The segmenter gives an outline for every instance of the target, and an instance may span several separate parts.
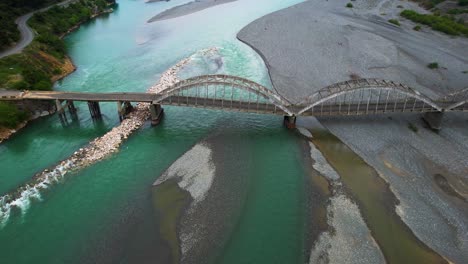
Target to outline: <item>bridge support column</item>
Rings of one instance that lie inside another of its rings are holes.
[[[132,110],[133,112],[133,107],[130,102],[126,101],[125,102],[121,101],[118,101],[117,103],[119,119],[120,121],[124,121],[122,120],[125,119],[126,115],[128,115]]]
[[[56,107],[56,111],[59,116],[60,122],[61,120],[62,125],[66,125],[68,122],[66,114],[61,100],[56,99],[55,102]]]
[[[91,116],[93,119],[97,119],[101,118],[101,112],[99,104],[99,102],[88,101],[88,105],[90,112]]]
[[[294,116],[284,116],[284,120],[283,124],[289,129],[292,129],[296,127],[296,116],[292,115]]]
[[[432,130],[440,130],[444,113],[445,112],[428,112],[424,114],[423,119],[429,126]]]
[[[67,101],[67,103],[68,109],[71,115],[72,119],[77,119],[77,111],[76,109],[73,101]]]
[[[163,116],[164,110],[161,106],[162,105],[153,102],[150,106],[151,118],[151,124],[154,126],[159,124]]]

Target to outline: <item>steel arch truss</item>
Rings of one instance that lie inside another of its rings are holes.
[[[466,88],[461,90],[454,93],[452,93],[443,98],[442,101],[447,103],[449,104],[446,108],[447,111],[468,111],[468,105],[467,107],[468,101],[468,87]],[[451,104],[449,103],[452,102]],[[457,103],[452,103],[455,102]]]
[[[297,105],[297,115],[346,115],[367,114],[391,112],[419,112],[442,111],[444,110],[430,99],[409,87],[395,82],[377,79],[357,79],[338,83],[325,87],[311,95]]]
[[[183,80],[162,91],[157,94],[153,103],[159,104],[180,105],[184,105],[196,107],[211,108],[240,111],[295,115],[288,107],[290,104],[285,98],[265,87],[252,81],[239,77],[227,75],[203,75]]]

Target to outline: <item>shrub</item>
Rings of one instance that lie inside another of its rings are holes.
[[[463,6],[468,6],[468,0],[459,0],[458,3],[458,5]]]
[[[398,20],[394,19],[390,19],[389,21],[388,19],[388,22],[398,26],[400,26],[400,24]]]
[[[439,66],[437,62],[434,62],[430,63],[426,66],[431,69],[435,69],[439,68]]]
[[[353,8],[353,4],[351,3],[347,3],[346,6],[348,8]]]
[[[417,25],[413,28],[415,31],[420,31],[421,30],[421,26]]]
[[[408,123],[408,128],[414,132],[417,133],[418,131],[418,127],[416,126],[412,123]]]
[[[12,128],[16,127],[19,123],[27,119],[27,115],[25,112],[18,110],[16,106],[8,102],[0,102],[0,126],[4,126],[7,127]]]
[[[44,91],[51,90],[52,86],[52,83],[48,80],[41,80],[33,85],[32,89],[35,90],[39,90]]]
[[[451,17],[443,16],[430,15],[420,14],[412,10],[403,10],[400,15],[414,22],[419,23],[430,26],[432,29],[443,32],[450,35],[459,35],[464,34],[462,35],[468,36],[468,27],[462,24],[455,21]]]
[[[405,8],[401,5],[398,5],[397,8]]]
[[[26,81],[22,80],[21,81],[17,81],[12,84],[11,84],[10,88],[12,89],[19,90],[23,90],[27,89],[29,85]]]

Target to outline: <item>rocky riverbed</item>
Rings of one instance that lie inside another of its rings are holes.
[[[308,1],[263,17],[247,26],[238,34],[238,38],[254,48],[264,59],[269,70],[274,88],[285,97],[297,101],[325,86],[358,77],[387,79],[406,84],[432,98],[441,97],[451,92],[463,89],[468,83],[468,76],[464,72],[468,67],[468,38],[451,37],[424,27],[418,32],[412,29],[415,24],[398,16],[402,9],[412,9],[422,13],[428,12],[412,2],[390,0],[382,1],[367,0],[353,3],[354,8],[345,8],[347,1]],[[442,131],[436,133],[427,128],[418,114],[406,115],[365,117],[320,118],[319,121],[376,171],[377,175],[389,184],[389,188],[399,202],[397,206],[389,206],[387,210],[393,210],[403,221],[420,241],[449,261],[464,264],[468,259],[467,231],[468,225],[467,195],[468,147],[466,115],[446,114]],[[330,208],[339,209],[343,202],[341,198],[332,198]],[[342,258],[343,252],[328,251],[330,260]],[[437,62],[441,67],[435,70],[426,67],[430,62]],[[399,19],[401,27],[388,23],[388,19]],[[334,218],[329,221],[330,226],[336,225]],[[409,129],[409,125],[416,127],[415,131]],[[313,249],[312,256],[316,255]]]

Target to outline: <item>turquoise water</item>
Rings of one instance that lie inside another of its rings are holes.
[[[161,173],[194,144],[216,131],[239,129],[244,137],[257,139],[242,147],[254,154],[256,167],[250,172],[251,184],[243,211],[236,221],[236,227],[219,259],[225,263],[303,263],[303,226],[302,189],[304,173],[296,136],[281,127],[282,118],[244,114],[238,114],[183,108],[166,107],[166,117],[162,124],[155,128],[147,126],[138,131],[121,147],[120,151],[107,159],[81,171],[67,175],[60,183],[53,186],[36,199],[16,210],[0,230],[0,258],[3,263],[79,263],[98,262],[102,263],[157,262],[168,252],[158,232],[158,219],[151,203],[151,185]],[[226,73],[245,77],[269,86],[269,80],[263,61],[250,48],[236,40],[235,35],[244,26],[258,17],[302,1],[270,0],[253,1],[242,0],[234,3],[219,6],[177,19],[148,24],[147,20],[163,10],[188,1],[175,1],[147,4],[142,1],[119,1],[119,8],[113,13],[85,25],[66,39],[69,53],[77,67],[77,71],[56,85],[56,90],[93,91],[144,91],[158,80],[160,74],[173,64],[199,50],[215,46],[220,48]],[[84,104],[79,106],[79,121],[63,128],[56,116],[47,117],[33,123],[0,146],[0,193],[5,194],[28,182],[34,174],[64,159],[92,139],[105,133],[119,122],[114,103],[102,104],[103,122],[93,123]]]

